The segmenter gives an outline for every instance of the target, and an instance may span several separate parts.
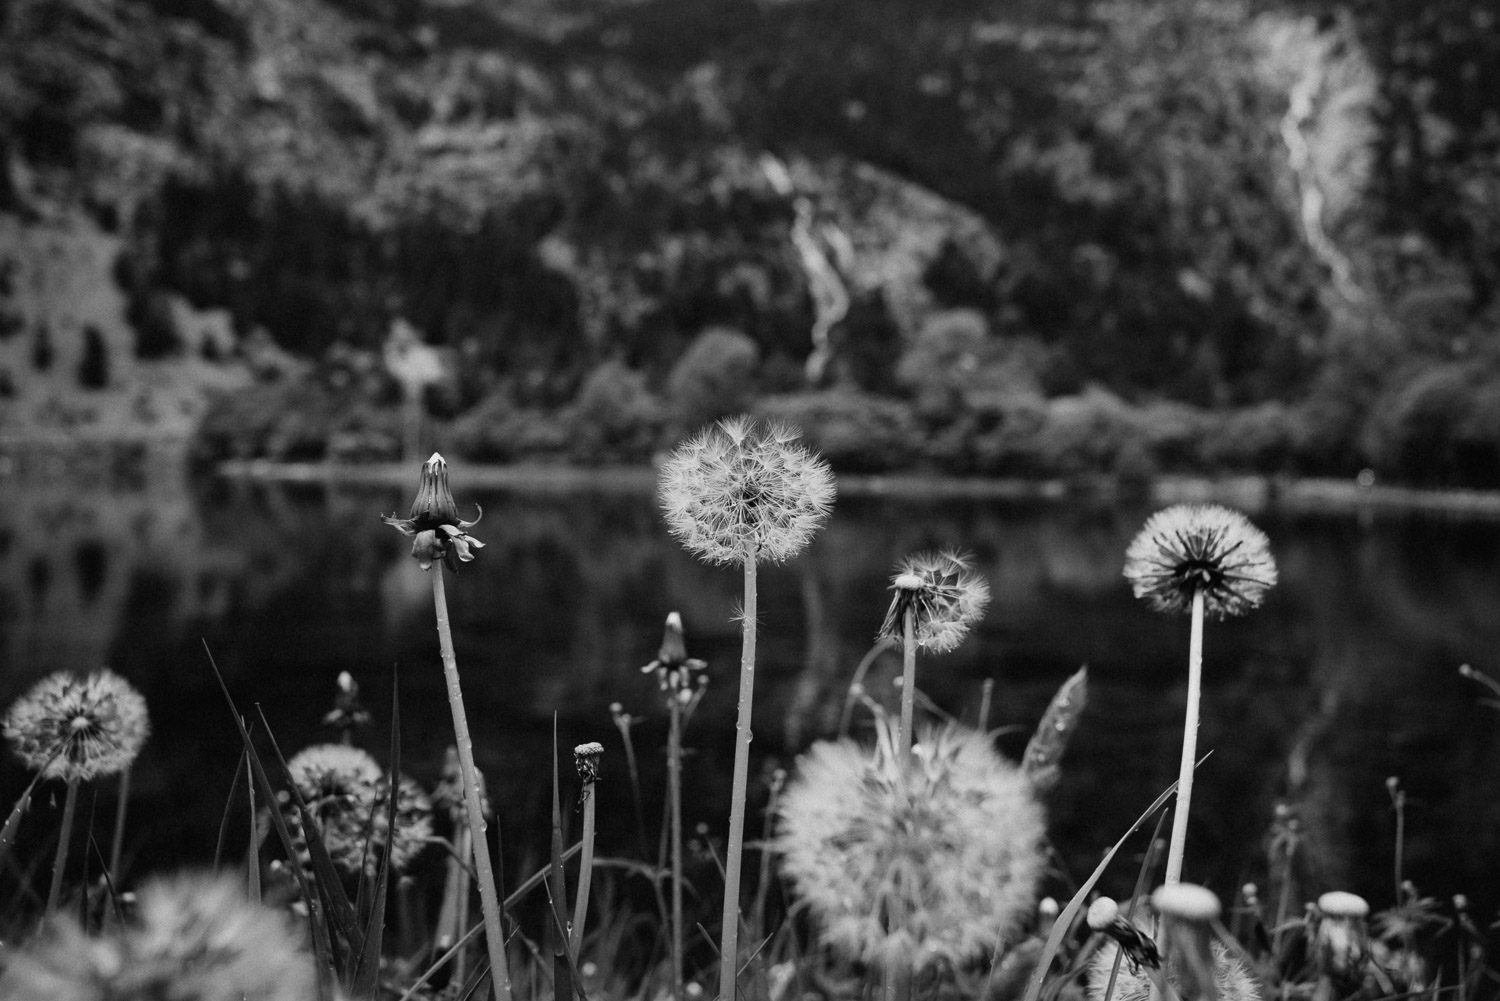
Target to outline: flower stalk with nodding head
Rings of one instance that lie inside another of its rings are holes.
[[[439,641],[464,788],[465,806],[485,925],[486,943],[491,963],[494,994],[503,1001],[511,999],[511,987],[505,953],[498,894],[489,854],[482,794],[460,687],[442,573],[431,573]],[[466,533],[476,522],[461,521],[448,485],[447,463],[436,451],[423,465],[416,499],[406,520],[387,515],[383,520],[413,539],[412,554],[425,572],[438,560],[455,572],[459,563],[474,560],[474,551],[484,545]]]
[[[903,679],[901,711],[898,734],[898,755],[904,761],[911,747],[915,698],[915,659],[918,646],[941,654],[956,648],[983,613],[989,599],[988,585],[973,571],[969,557],[950,550],[935,553],[918,553],[901,562],[892,581],[893,598],[877,638],[900,642],[903,647]]]
[[[656,673],[669,715],[667,791],[669,823],[668,846],[670,856],[671,888],[670,957],[672,969],[672,999],[679,1001],[683,995],[683,855],[681,789],[683,728],[705,693],[707,680],[705,661],[687,656],[682,620],[679,613],[673,610],[667,617],[657,659],[642,668],[643,673]]]
[[[1151,516],[1127,549],[1124,571],[1136,597],[1146,600],[1156,611],[1191,613],[1188,691],[1182,755],[1165,880],[1167,884],[1178,883],[1181,877],[1195,762],[1201,691],[1203,621],[1206,614],[1219,618],[1242,614],[1257,606],[1278,578],[1267,537],[1240,513],[1217,505],[1174,505]]]
[[[836,491],[831,470],[819,456],[797,443],[798,431],[781,424],[758,424],[743,416],[722,420],[680,445],[662,465],[659,484],[660,498],[669,529],[689,551],[714,564],[740,564],[743,573],[742,650],[721,935],[719,992],[724,1001],[735,1001],[738,954],[739,894],[751,728],[757,612],[756,573],[758,562],[780,563],[802,551],[829,514]]]

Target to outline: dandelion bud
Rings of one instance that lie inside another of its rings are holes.
[[[1215,618],[1241,614],[1261,604],[1264,594],[1277,583],[1277,571],[1266,536],[1240,513],[1217,505],[1176,505],[1155,513],[1127,548],[1124,575],[1132,584],[1133,593],[1160,612],[1189,611],[1196,593],[1202,593],[1206,613]]]
[[[673,611],[667,615],[662,642],[656,660],[642,667],[642,673],[656,673],[662,691],[668,693],[668,698],[685,705],[692,700],[695,686],[707,682],[702,673],[708,667],[705,661],[687,656],[682,621],[679,612]]]
[[[477,524],[479,516],[471,523],[460,520],[448,484],[447,463],[439,453],[435,453],[423,464],[417,495],[407,519],[401,519],[394,515],[383,516],[382,520],[413,539],[412,555],[426,572],[439,558],[452,570],[456,570],[459,562],[468,562],[474,559],[473,549],[483,548],[483,543],[467,534],[467,530]]]

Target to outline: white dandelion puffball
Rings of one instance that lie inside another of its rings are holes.
[[[3,722],[4,735],[28,766],[52,778],[87,780],[120,772],[134,761],[150,733],[145,698],[122,677],[106,668],[83,676],[61,671],[46,677],[12,705]]]
[[[690,551],[712,563],[742,563],[747,560],[780,563],[802,551],[829,514],[835,494],[833,475],[825,460],[797,442],[799,432],[782,424],[758,424],[743,416],[718,421],[678,447],[663,464],[659,478],[659,496],[669,531]]]
[[[1124,572],[1136,597],[1144,599],[1156,610],[1170,612],[1190,610],[1195,593],[1202,592],[1206,613],[1215,618],[1243,614],[1261,603],[1266,592],[1277,583],[1277,570],[1266,535],[1240,513],[1218,505],[1175,505],[1153,514],[1127,548]]]
[[[844,956],[865,963],[899,962],[916,968],[960,964],[995,954],[1015,934],[1032,908],[1043,869],[1044,813],[1023,773],[997,753],[985,734],[951,726],[927,733],[901,768],[893,739],[882,739],[872,751],[847,740],[818,743],[798,761],[797,773],[781,797],[775,846],[797,897],[810,909],[825,943]]]

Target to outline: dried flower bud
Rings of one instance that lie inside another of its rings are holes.
[[[598,763],[604,749],[601,743],[589,742],[575,746],[574,750],[575,766],[583,783],[587,787],[595,783],[598,778]]]

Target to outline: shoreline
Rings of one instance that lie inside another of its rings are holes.
[[[1270,512],[1295,515],[1334,515],[1417,514],[1470,519],[1500,519],[1500,491],[1424,488],[1362,483],[1353,479],[1251,475],[1201,476],[1163,475],[1142,486],[1127,488],[1109,476],[1066,481],[1061,479],[975,478],[913,472],[880,474],[837,474],[839,494],[865,498],[904,500],[976,500],[1058,502],[1081,499],[1098,502],[1197,503],[1221,503],[1252,513]],[[537,494],[649,492],[655,488],[656,470],[650,466],[579,467],[538,463],[464,465],[462,475],[467,487]],[[336,486],[410,486],[415,476],[412,462],[362,464],[273,462],[268,460],[230,460],[215,465],[213,476],[233,480]]]

